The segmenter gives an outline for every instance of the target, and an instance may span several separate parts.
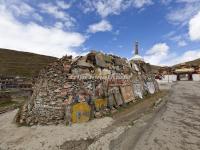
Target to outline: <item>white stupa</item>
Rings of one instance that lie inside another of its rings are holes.
[[[131,61],[140,61],[144,62],[144,61],[143,57],[139,55],[138,42],[135,42],[135,51],[134,55],[131,59]]]

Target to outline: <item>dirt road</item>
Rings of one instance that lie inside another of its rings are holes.
[[[118,145],[117,148],[111,145],[111,149],[119,149],[124,148],[122,149],[145,150],[200,150],[200,82],[190,82],[179,82],[171,88],[171,93],[167,99],[167,103],[160,111],[160,112],[153,115],[147,116],[144,117],[125,134],[121,137],[121,144]],[[117,143],[120,143],[120,140],[118,139]]]

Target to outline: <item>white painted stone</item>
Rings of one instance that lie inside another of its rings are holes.
[[[143,99],[142,85],[139,83],[134,83],[133,86],[133,88],[135,96],[140,98]]]
[[[153,82],[147,82],[146,84],[149,92],[150,94],[154,94],[155,92],[155,87]]]

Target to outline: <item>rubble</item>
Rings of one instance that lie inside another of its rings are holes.
[[[74,123],[85,122],[95,117],[98,118],[114,112],[120,107],[131,102],[144,98],[148,94],[152,94],[158,91],[158,86],[151,72],[150,65],[142,61],[129,61],[126,59],[93,51],[85,56],[76,57],[73,60],[71,56],[65,56],[57,61],[49,65],[41,71],[37,81],[34,87],[32,97],[23,106],[18,113],[16,121],[22,124],[30,125],[37,124],[43,124],[45,125],[66,123],[66,116],[71,117],[67,120],[71,120]],[[71,110],[65,112],[66,106],[70,106]],[[69,115],[65,113],[72,113]]]

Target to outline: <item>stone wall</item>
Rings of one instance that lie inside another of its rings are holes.
[[[143,62],[129,62],[128,60],[112,55],[108,55],[98,52],[92,52],[87,55],[74,58],[73,60],[71,56],[66,56],[56,62],[52,63],[42,70],[34,87],[32,96],[18,112],[17,121],[21,124],[31,125],[36,124],[56,124],[65,123],[65,117],[71,115],[65,113],[73,113],[69,111],[65,112],[66,105],[67,105],[72,107],[78,103],[87,103],[91,109],[89,119],[96,117],[100,117],[117,110],[117,108],[136,100],[143,98],[148,94],[152,94],[158,90],[158,86],[151,73],[150,65]]]

